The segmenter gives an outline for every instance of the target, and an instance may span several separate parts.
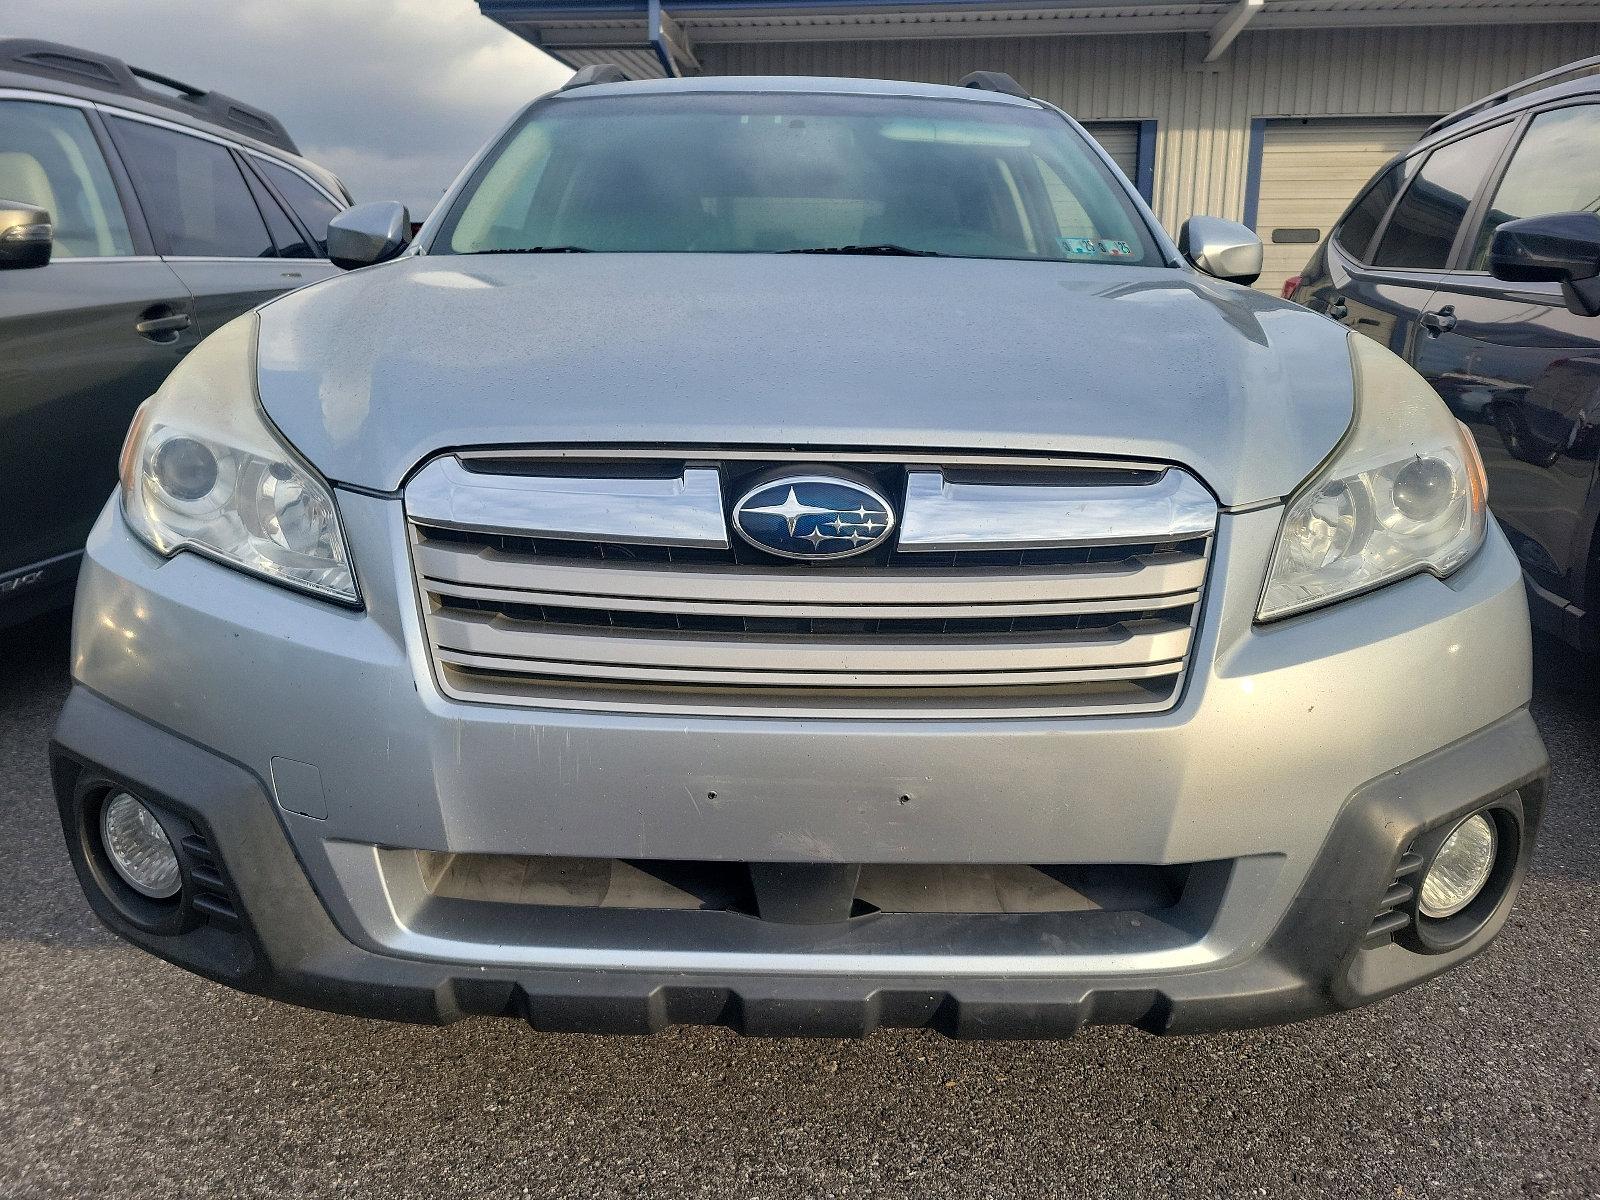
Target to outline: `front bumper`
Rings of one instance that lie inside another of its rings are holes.
[[[647,1030],[675,1022],[727,1024],[757,1033],[859,1034],[879,1025],[934,1025],[962,1035],[1060,1035],[1092,1021],[1182,1032],[1284,1021],[1363,1003],[1435,974],[1483,948],[1502,924],[1516,886],[1471,941],[1442,955],[1364,941],[1410,842],[1486,801],[1518,791],[1527,826],[1520,875],[1542,807],[1546,757],[1528,716],[1529,655],[1519,570],[1497,528],[1482,554],[1445,584],[1426,577],[1263,630],[1250,620],[1279,513],[1227,516],[1218,532],[1210,593],[1188,690],[1176,710],[1150,717],[902,722],[660,717],[512,710],[447,700],[429,677],[395,502],[340,496],[370,608],[352,614],[260,583],[191,555],[162,562],[129,537],[112,505],[91,539],[79,598],[73,690],[52,752],[64,817],[91,902],[114,929],[163,957],[251,991],[339,1011],[434,1022],[472,1013],[520,1013],[544,1029]],[[1134,917],[1055,929],[1034,922],[924,923],[899,942],[886,921],[800,936],[744,936],[740,927],[644,922],[598,938],[521,914],[492,928],[439,918],[395,889],[381,846],[448,852],[767,862],[1232,864],[1201,915],[1156,929]],[[85,780],[125,785],[182,815],[210,850],[232,909],[175,934],[139,929],[100,891],[72,822]]]

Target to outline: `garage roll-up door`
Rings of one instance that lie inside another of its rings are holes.
[[[1126,122],[1087,122],[1084,126],[1106,151],[1131,181],[1137,182],[1140,123],[1136,121]]]
[[[1286,278],[1299,273],[1316,247],[1353,198],[1385,162],[1418,141],[1431,121],[1428,117],[1393,119],[1322,119],[1271,121],[1266,124],[1261,145],[1258,203],[1255,227],[1265,244],[1264,271],[1256,287],[1277,294]]]

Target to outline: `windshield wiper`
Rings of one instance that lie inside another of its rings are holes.
[[[784,251],[784,253],[799,254],[874,255],[889,256],[938,257],[946,257],[935,251],[919,250],[892,243],[852,245],[829,247],[803,248]]]
[[[495,248],[480,250],[474,253],[489,254],[545,254],[588,253],[593,251],[586,247],[568,245],[546,246]]]

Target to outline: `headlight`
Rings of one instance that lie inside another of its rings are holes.
[[[121,459],[123,508],[130,527],[155,550],[169,556],[187,548],[272,580],[347,603],[360,603],[331,490],[276,434],[259,408],[255,386],[257,317],[246,313],[202,342],[136,414]]]
[[[1354,425],[1330,461],[1320,468],[1289,503],[1273,556],[1257,619],[1264,621],[1285,617],[1424,571],[1444,577],[1468,561],[1483,542],[1487,521],[1486,482],[1473,439],[1423,379],[1401,360],[1363,336],[1349,335],[1355,384],[1356,412]]]

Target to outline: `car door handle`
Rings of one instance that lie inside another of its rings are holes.
[[[136,332],[145,337],[160,341],[170,341],[175,334],[191,327],[191,317],[183,312],[168,315],[153,317],[142,320],[135,325]]]
[[[1439,310],[1426,312],[1420,317],[1420,324],[1432,337],[1437,337],[1451,330],[1456,326],[1457,322],[1453,306],[1448,305]]]
[[[1349,318],[1349,311],[1345,299],[1341,296],[1335,296],[1330,304],[1327,314],[1333,319],[1341,322]]]

